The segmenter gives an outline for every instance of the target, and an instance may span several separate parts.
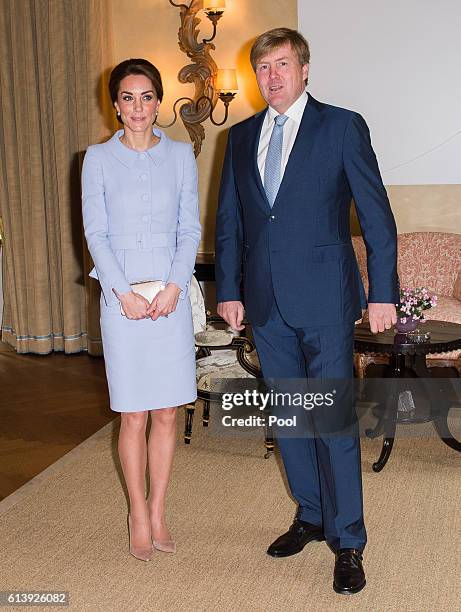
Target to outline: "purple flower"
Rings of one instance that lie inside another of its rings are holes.
[[[403,287],[400,292],[400,304],[397,308],[397,313],[400,318],[407,320],[410,316],[413,320],[424,319],[422,312],[436,305],[437,303],[437,295],[429,295],[428,289],[424,287],[419,287],[412,289],[408,287]]]

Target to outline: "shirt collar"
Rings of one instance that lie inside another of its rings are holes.
[[[124,132],[123,129],[117,131],[107,143],[107,145],[114,156],[122,163],[130,169],[142,154],[147,154],[155,165],[159,165],[164,161],[169,145],[169,139],[163,131],[156,127],[153,128],[153,133],[161,139],[157,144],[143,152],[132,149],[122,143],[120,139]]]
[[[308,99],[308,94],[305,90],[300,96],[287,110],[284,115],[293,120],[300,125],[302,118]],[[270,106],[268,108],[267,118],[268,124],[273,124],[275,117],[281,114]]]

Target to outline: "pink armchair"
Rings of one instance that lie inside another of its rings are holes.
[[[416,232],[398,234],[398,270],[401,287],[426,287],[438,297],[438,306],[424,312],[425,318],[461,324],[461,235],[437,232]],[[448,353],[432,354],[427,356],[428,367],[441,366],[455,367],[461,378],[461,350]],[[366,269],[366,250],[362,237],[354,236],[352,240],[366,292],[368,291],[368,279]],[[359,377],[363,377],[367,366],[371,363],[387,363],[386,356],[355,354],[356,371]]]

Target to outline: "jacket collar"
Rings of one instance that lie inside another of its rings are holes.
[[[128,147],[121,142],[120,137],[124,134],[123,128],[119,130],[105,143],[111,154],[115,156],[118,160],[128,168],[132,167],[142,154],[146,154],[156,166],[160,165],[165,159],[170,145],[170,140],[163,131],[154,126],[153,133],[161,139],[157,144],[143,152],[137,151]]]

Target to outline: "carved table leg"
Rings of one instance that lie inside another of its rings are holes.
[[[375,435],[369,437],[377,437],[379,429],[383,431],[384,438],[381,453],[378,459],[372,466],[373,471],[380,472],[386,464],[390,456],[393,447],[395,436],[398,405],[398,395],[397,393],[398,385],[391,382],[391,388],[387,399],[385,405],[384,411],[374,430],[371,433]],[[405,356],[396,354],[391,356],[390,365],[392,378],[400,378],[404,376],[405,364]]]
[[[434,418],[433,423],[435,429],[441,440],[447,445],[451,448],[461,453],[461,442],[455,439],[451,433],[448,426],[447,419],[448,413],[444,413],[446,414]]]
[[[448,416],[451,403],[448,397],[448,392],[447,385],[450,384],[448,379],[441,379],[439,384],[444,386],[442,391],[437,399],[437,406],[432,410],[434,428],[441,440],[448,446],[456,451],[461,452],[461,442],[454,438],[448,426]],[[421,355],[420,359],[416,359],[414,369],[419,377],[423,378],[423,384],[426,383],[428,396],[430,399],[433,390],[430,386],[429,379],[435,380],[431,375],[431,371],[427,366],[425,356]]]
[[[393,446],[395,436],[396,424],[396,414],[394,413],[393,415],[389,415],[384,425],[384,436],[383,444],[380,456],[376,462],[372,466],[373,471],[379,472],[383,469],[387,462],[390,456]]]

